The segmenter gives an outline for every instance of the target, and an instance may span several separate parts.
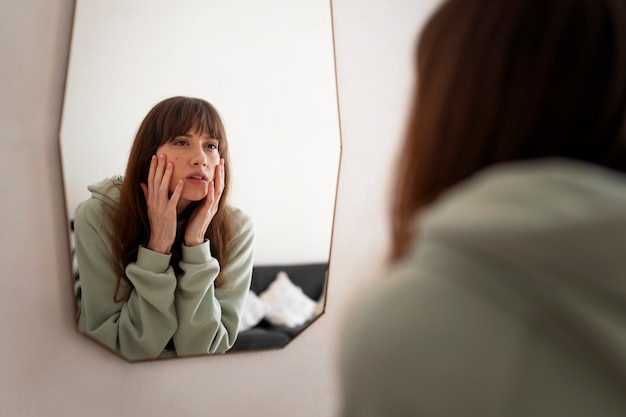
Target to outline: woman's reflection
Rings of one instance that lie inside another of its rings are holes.
[[[228,205],[229,163],[228,145],[222,120],[214,107],[205,100],[186,97],[174,97],[163,100],[151,109],[141,124],[132,146],[125,175],[110,178],[88,187],[93,195],[77,209],[74,222],[76,251],[81,288],[79,329],[129,360],[141,360],[167,356],[181,356],[225,352],[233,346],[250,284],[253,263],[254,229],[252,220],[240,210]]]

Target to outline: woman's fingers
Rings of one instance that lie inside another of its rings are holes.
[[[157,156],[155,172],[153,179],[153,191],[157,192],[161,190],[167,163],[165,155],[161,154]]]
[[[216,165],[214,171],[213,180],[209,182],[208,187],[207,195],[203,204],[203,205],[206,210],[207,215],[212,216],[216,213],[221,195],[223,191],[224,187],[224,177],[223,158],[220,163],[221,164]]]
[[[219,186],[220,194],[223,192],[225,184],[225,169],[224,165],[225,163],[224,159],[221,159],[220,162],[220,174],[219,179],[220,177],[220,182]]]
[[[170,205],[173,205],[175,209],[176,208],[184,185],[184,181],[183,180],[179,180],[169,200],[170,201]]]
[[[173,171],[173,163],[169,162],[166,164],[161,177],[160,182],[157,183],[160,195],[160,197],[167,198],[169,191],[169,186]]]
[[[212,193],[214,197],[213,200],[218,202],[224,189],[225,174],[224,165],[224,159],[221,159],[219,164],[215,168],[213,187]]]
[[[170,182],[173,174],[173,162],[168,162],[165,155],[152,156],[149,172],[147,184],[141,182],[141,187],[146,197],[148,216],[150,220],[150,236],[148,244],[148,248],[161,253],[168,253],[174,241],[176,233],[176,208],[183,189],[184,181],[179,181],[170,198],[169,193]]]
[[[153,155],[152,157],[148,175],[147,186],[148,195],[146,197],[147,200],[149,195],[154,201],[159,198],[164,198],[168,201],[169,186],[173,172],[173,163],[167,161],[166,156],[162,154],[158,155]]]
[[[218,209],[220,200],[224,189],[225,179],[224,161],[222,158],[219,164],[214,167],[213,179],[209,182],[207,194],[203,202],[193,212],[187,225],[185,232],[185,244],[188,246],[194,246],[202,243],[206,232]]]
[[[217,211],[219,204],[224,188],[225,175],[224,171],[224,159],[220,159],[220,164],[216,165],[213,180],[209,183],[209,187],[207,195],[204,206],[208,209],[208,215],[212,217]]]

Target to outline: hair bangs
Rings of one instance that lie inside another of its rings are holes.
[[[181,97],[172,99],[172,105],[166,113],[163,122],[163,128],[161,132],[160,145],[172,140],[178,136],[185,134],[192,130],[196,130],[201,134],[205,134],[212,138],[220,141],[224,139],[224,129],[219,115],[216,109],[204,100],[184,97]]]

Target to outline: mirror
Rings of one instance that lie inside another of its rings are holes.
[[[337,181],[341,152],[334,60],[331,8],[330,0],[302,0],[295,2],[280,0],[162,0],[77,0],[76,4],[59,142],[62,161],[68,223],[72,222],[77,206],[91,196],[86,186],[118,174],[124,174],[131,144],[142,120],[156,103],[172,95],[204,98],[217,108],[224,123],[229,145],[231,164],[231,190],[229,202],[254,218],[255,230],[254,268],[251,291],[260,297],[279,276],[287,275],[290,290],[302,291],[314,304],[313,313],[302,323],[282,322],[267,312],[255,325],[240,332],[234,347],[227,352],[283,347],[323,313]],[[265,298],[263,306],[265,312],[278,309]],[[80,297],[79,279],[75,289]]]

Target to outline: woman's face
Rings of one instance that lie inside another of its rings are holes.
[[[219,141],[205,133],[199,132],[195,126],[186,133],[178,136],[157,148],[157,155],[164,154],[166,162],[170,162],[174,165],[169,187],[170,194],[172,193],[179,181],[183,180],[184,184],[178,204],[179,211],[187,207],[191,201],[199,201],[207,196],[209,182],[213,180],[216,167],[220,162],[220,155],[218,149]]]

